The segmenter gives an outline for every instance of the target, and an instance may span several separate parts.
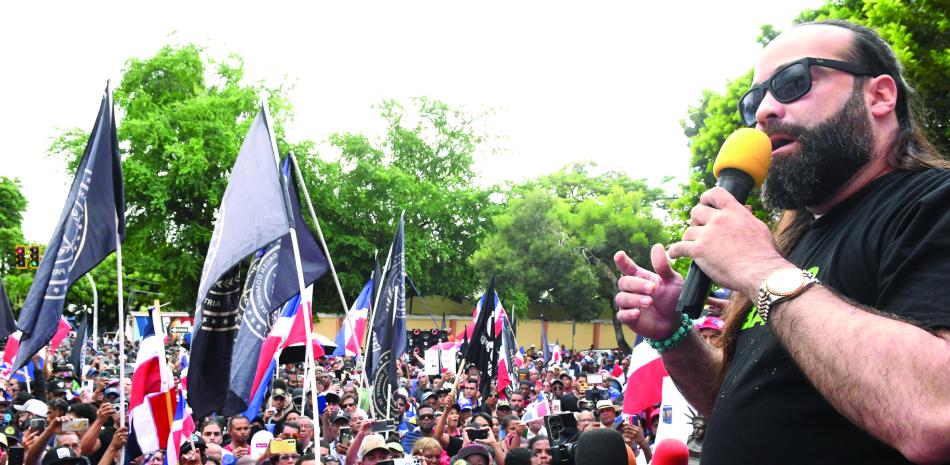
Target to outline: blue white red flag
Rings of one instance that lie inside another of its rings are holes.
[[[255,372],[253,388],[250,401],[244,415],[252,420],[258,416],[272,378],[281,351],[286,348],[293,334],[301,333],[299,326],[303,324],[303,319],[298,317],[302,310],[301,300],[309,302],[309,296],[312,292],[312,287],[308,287],[305,291],[304,300],[299,295],[294,297],[286,303],[263,343]]]
[[[513,362],[518,369],[523,368],[526,354],[524,347],[520,346],[518,350],[515,354],[513,358]]]
[[[368,312],[371,305],[371,295],[373,287],[373,282],[371,278],[364,287],[348,313],[348,318],[344,318],[343,324],[338,333],[335,340],[337,346],[332,355],[339,356],[356,356],[360,355],[360,350],[364,345],[366,323],[368,316]]]
[[[142,339],[137,355],[135,368],[132,378],[132,387],[129,399],[130,440],[143,453],[151,453],[167,447],[167,441],[171,431],[173,415],[177,405],[177,391],[174,386],[174,378],[165,358],[164,335],[161,331],[159,310],[151,308],[153,325],[147,326],[146,336]]]
[[[184,391],[180,391],[178,395],[178,402],[167,444],[167,450],[165,456],[165,461],[166,465],[177,465],[180,463],[179,458],[179,453],[181,446],[195,430],[195,424],[192,417],[192,412],[186,401]]]
[[[536,400],[527,406],[522,417],[522,422],[527,422],[540,419],[552,413],[550,403],[546,398],[543,393],[539,393]]]

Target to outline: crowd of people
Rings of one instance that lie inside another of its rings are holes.
[[[447,367],[437,374],[426,374],[421,360],[397,364],[399,379],[394,398],[395,411],[373,413],[369,390],[354,357],[320,357],[313,377],[319,405],[315,413],[310,395],[304,395],[305,369],[304,364],[281,364],[258,415],[252,417],[239,414],[228,417],[217,415],[194,419],[196,427],[192,437],[182,443],[179,462],[184,465],[298,465],[317,462],[327,465],[372,465],[387,460],[424,465],[486,465],[551,464],[551,444],[537,406],[544,403],[547,413],[572,413],[580,432],[598,428],[615,428],[635,453],[642,453],[649,459],[660,411],[652,407],[634,419],[621,420],[622,388],[630,357],[617,350],[574,351],[561,348],[560,362],[544,364],[542,351],[530,345],[513,386],[499,394],[493,381],[482,392],[481,374],[473,364],[454,373]],[[119,378],[117,342],[103,339],[97,352],[89,348],[88,364],[79,371],[65,360],[64,352],[50,357],[49,363],[37,356],[29,365],[32,378],[23,370],[8,381],[0,405],[5,411],[0,446],[8,465],[122,464],[124,459],[147,465],[162,465],[166,450],[150,451],[137,455],[119,453],[129,442],[129,429],[120,425],[120,389],[130,396],[132,365],[127,366],[126,379]],[[169,345],[166,358],[178,384],[187,352],[184,343]],[[292,451],[277,451],[265,445],[291,438],[294,442]],[[260,430],[273,434],[255,450],[253,439]],[[126,343],[127,357],[134,360],[138,344]],[[13,460],[22,446],[22,458]]]

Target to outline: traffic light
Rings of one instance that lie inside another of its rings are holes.
[[[21,245],[17,245],[15,249],[15,267],[18,269],[27,269],[27,265],[25,253],[26,251],[26,246]]]
[[[30,249],[29,268],[33,269],[37,269],[39,265],[40,261],[40,245],[31,245]]]

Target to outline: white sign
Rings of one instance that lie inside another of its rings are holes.
[[[456,359],[457,349],[448,349],[440,351],[436,349],[427,349],[425,352],[425,373],[430,376],[440,374],[439,369],[439,356],[441,351],[441,368],[444,370],[448,370],[454,373],[457,368],[456,363]]]

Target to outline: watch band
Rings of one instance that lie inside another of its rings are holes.
[[[791,292],[782,294],[777,294],[770,291],[768,285],[769,279],[766,279],[760,287],[756,304],[758,313],[764,323],[768,323],[771,308],[777,303],[794,298],[801,294],[811,286],[815,284],[820,284],[820,282],[811,272],[804,270],[798,270],[802,275],[802,281],[799,287],[795,290]]]

